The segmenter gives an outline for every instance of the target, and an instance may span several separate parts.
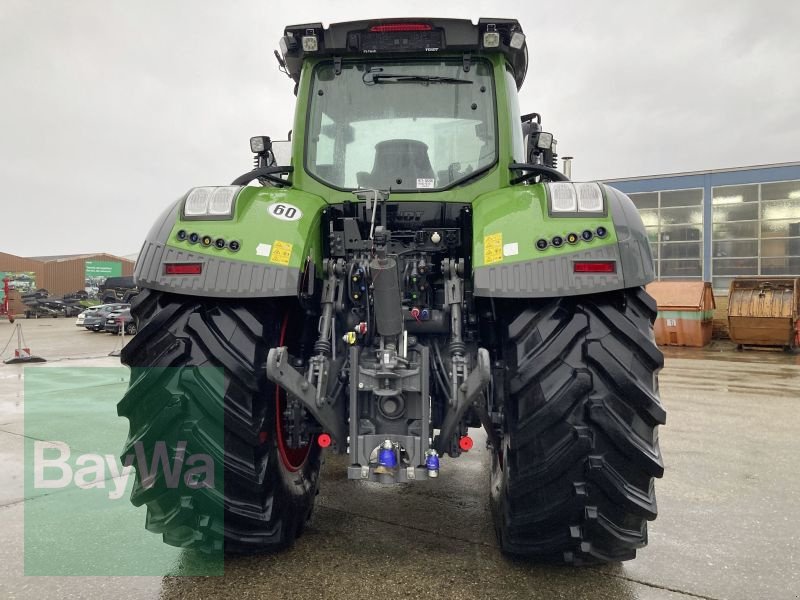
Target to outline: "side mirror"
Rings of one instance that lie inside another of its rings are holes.
[[[553,168],[557,167],[556,141],[551,133],[543,131],[541,125],[541,115],[538,113],[530,113],[521,116],[523,137],[526,141],[526,154],[527,162],[531,164],[539,164]]]
[[[521,116],[522,128],[524,138],[527,140],[532,132],[541,130],[541,116],[537,113],[529,113]]]

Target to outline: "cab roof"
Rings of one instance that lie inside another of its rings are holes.
[[[288,74],[295,82],[299,82],[303,61],[307,58],[324,57],[336,59],[344,59],[358,56],[371,57],[376,56],[427,55],[463,53],[466,69],[472,54],[503,53],[514,70],[517,87],[521,87],[526,75],[528,63],[527,45],[519,22],[514,19],[481,18],[476,25],[470,20],[460,19],[403,18],[354,21],[332,24],[326,28],[321,22],[287,26],[280,42],[281,56]]]

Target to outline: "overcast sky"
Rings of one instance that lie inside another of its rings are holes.
[[[248,138],[259,133],[281,138],[290,129],[293,112],[292,82],[277,70],[273,52],[285,25],[313,21],[331,22],[392,16],[511,17],[520,19],[527,36],[532,62],[521,96],[522,112],[541,111],[546,129],[556,133],[560,155],[575,155],[573,179],[586,180],[800,160],[800,4],[796,0],[732,1],[517,1],[469,2],[404,0],[362,2],[245,0],[233,2],[190,0],[0,0],[0,251],[28,255],[105,251],[122,255],[137,252],[147,230],[165,205],[194,185],[224,184],[251,167]]]

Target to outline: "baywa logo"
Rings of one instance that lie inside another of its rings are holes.
[[[224,531],[224,428],[224,372],[216,367],[137,369],[117,366],[96,368],[27,367],[24,374],[24,521],[23,534],[24,572],[26,576],[215,576],[224,574],[223,544],[198,554],[190,549],[194,541],[210,531]],[[135,410],[148,415],[148,425],[134,428],[126,416]],[[174,393],[176,389],[203,390],[198,399]]]
[[[211,456],[203,453],[187,454],[187,441],[179,441],[171,458],[168,444],[162,440],[155,443],[149,460],[143,442],[134,443],[134,453],[126,455],[121,462],[116,455],[87,453],[75,454],[65,441],[35,441],[33,446],[34,476],[33,488],[38,489],[63,489],[73,485],[81,489],[108,489],[108,498],[115,501],[122,498],[134,469],[138,472],[141,489],[151,489],[158,484],[169,489],[177,489],[182,484],[188,489],[215,488],[214,462]]]

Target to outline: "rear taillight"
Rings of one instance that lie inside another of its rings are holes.
[[[202,263],[166,263],[164,266],[166,275],[200,275],[202,272]]]
[[[574,261],[574,273],[616,273],[616,261]]]
[[[431,31],[432,29],[430,25],[421,23],[395,23],[391,24],[376,25],[370,28],[370,31],[374,33],[412,32],[421,31]]]

